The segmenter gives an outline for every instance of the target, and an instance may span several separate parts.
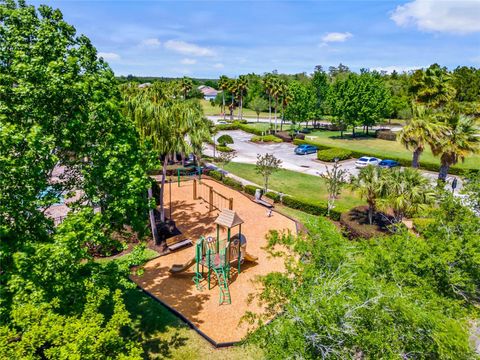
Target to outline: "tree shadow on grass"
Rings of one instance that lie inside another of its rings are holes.
[[[133,327],[142,345],[144,352],[143,358],[148,359],[153,355],[160,358],[170,358],[172,355],[172,349],[176,349],[186,345],[188,338],[181,335],[180,330],[188,326],[173,314],[164,306],[150,297],[138,288],[133,289],[127,289],[125,292],[125,304],[127,309],[130,313],[133,321]],[[169,339],[160,338],[160,335],[168,332],[173,332]]]

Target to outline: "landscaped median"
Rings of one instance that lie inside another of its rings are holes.
[[[277,136],[268,134],[270,135],[258,136],[253,136],[251,139],[252,142],[261,143],[263,142],[268,143],[281,143],[283,140],[278,137]]]
[[[332,161],[335,159],[327,160],[332,158],[331,155],[335,153],[340,154],[345,154],[342,156],[348,156],[343,159],[352,158],[359,158],[363,156],[369,156],[384,159],[389,159],[397,161],[403,166],[410,167],[412,162],[411,157],[406,158],[394,155],[386,149],[384,151],[380,150],[376,150],[372,147],[367,149],[357,150],[356,149],[331,146],[322,144],[321,140],[309,139],[301,140],[303,139],[295,139],[293,143],[296,145],[307,144],[316,146],[318,149],[317,156],[319,160],[326,161]],[[480,165],[475,167],[477,158],[469,162],[474,164],[472,168],[468,168],[464,165],[451,167],[449,171],[450,174],[459,175],[464,175],[471,171],[478,171]],[[440,162],[435,163],[426,160],[424,155],[420,162],[420,168],[431,171],[439,172]],[[371,141],[376,141],[373,137]],[[352,142],[356,140],[348,140]],[[327,152],[324,150],[330,150]]]

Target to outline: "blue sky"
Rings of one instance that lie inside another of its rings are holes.
[[[274,70],[287,73],[305,72],[310,73],[317,64],[327,67],[341,62],[356,70],[361,68],[406,70],[427,66],[435,61],[452,69],[458,65],[480,66],[480,0],[471,0],[335,1],[81,1],[34,1],[34,5],[44,3],[61,9],[66,20],[75,26],[78,32],[87,35],[117,75],[185,76],[214,78],[222,74],[230,76],[251,72],[262,73]]]

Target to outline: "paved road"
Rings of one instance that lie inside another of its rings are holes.
[[[255,143],[250,142],[252,134],[239,130],[233,131],[220,131],[215,138],[227,133],[233,138],[234,142],[230,147],[236,150],[236,156],[232,161],[252,164],[256,164],[257,154],[273,153],[278,158],[282,160],[282,167],[286,169],[312,175],[317,175],[326,171],[326,166],[331,167],[332,165],[320,162],[316,158],[316,154],[302,155],[296,155],[294,152],[295,145],[288,143],[271,143],[267,144]],[[346,170],[351,175],[358,175],[358,169],[355,168],[355,159],[341,161],[342,168]],[[423,174],[430,179],[435,185],[438,174],[434,172],[422,171]],[[213,156],[213,146],[208,146],[205,151],[206,155]],[[457,192],[461,187],[461,179],[458,179],[458,185]],[[451,190],[449,183],[445,186]],[[454,178],[450,176],[448,180],[450,181]]]

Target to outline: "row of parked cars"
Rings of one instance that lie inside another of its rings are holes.
[[[397,161],[388,159],[384,160],[373,157],[361,156],[355,163],[356,168],[362,168],[370,165],[374,166],[378,166],[382,168],[391,168],[401,166]],[[313,145],[301,144],[295,148],[295,153],[298,155],[305,155],[309,154],[316,153],[318,149],[317,147]]]

